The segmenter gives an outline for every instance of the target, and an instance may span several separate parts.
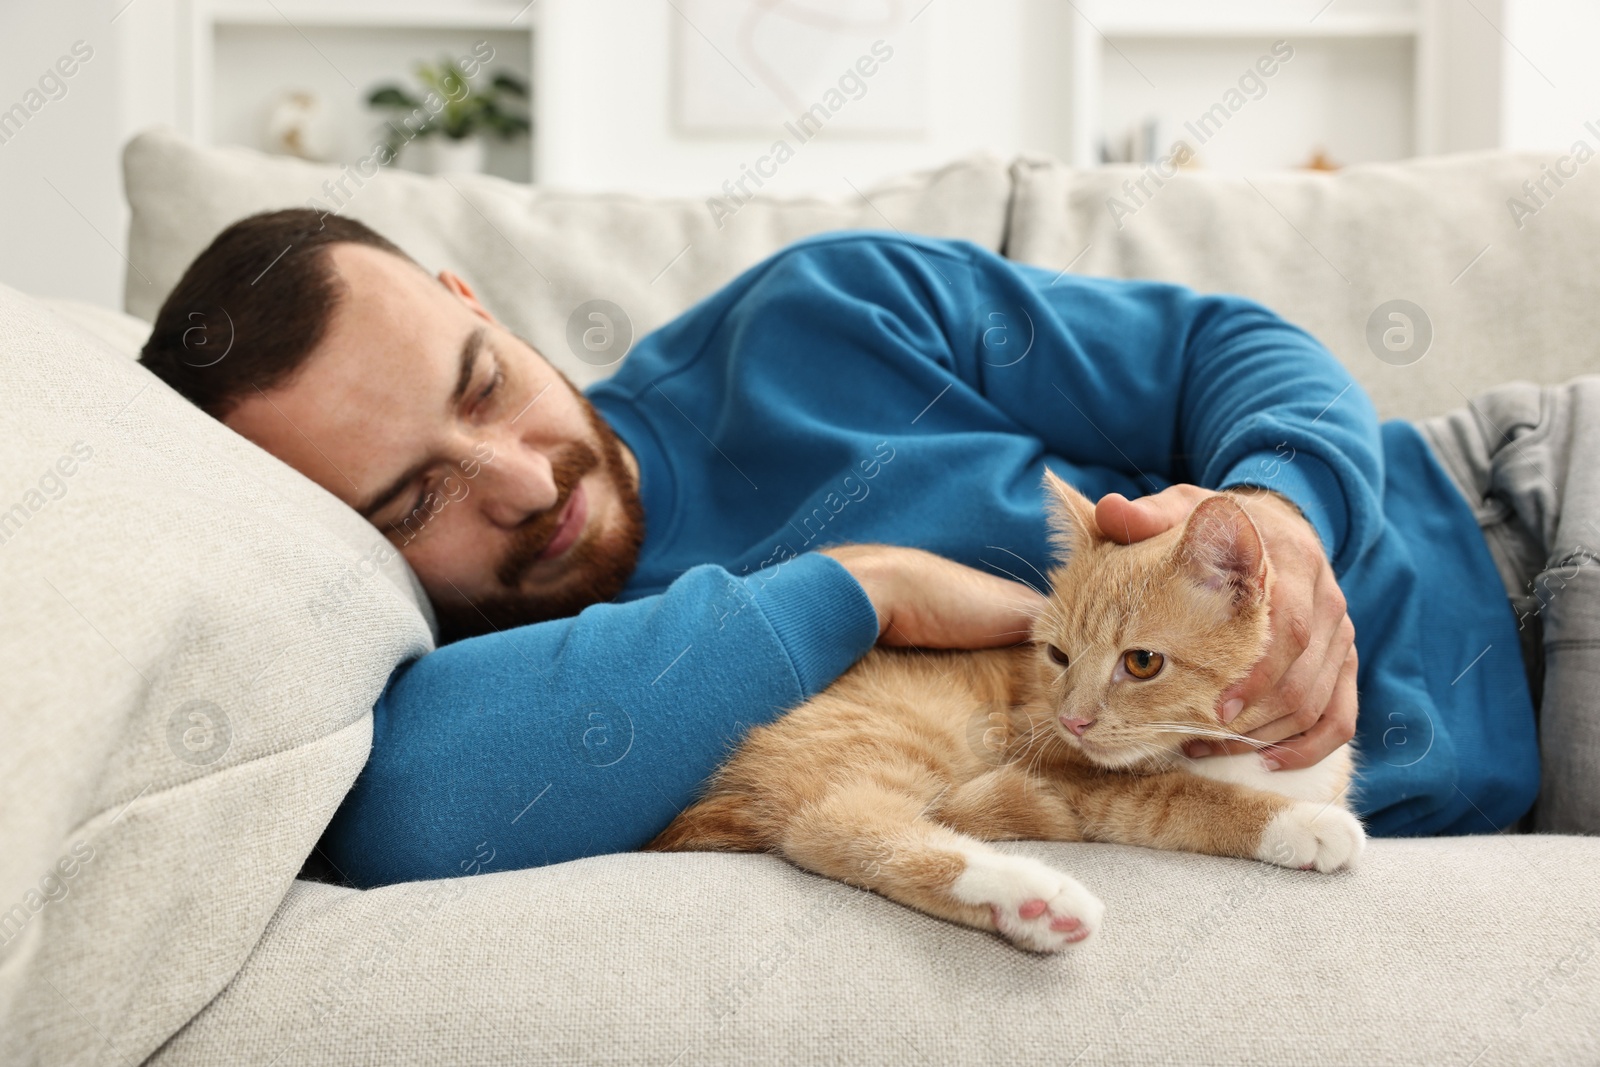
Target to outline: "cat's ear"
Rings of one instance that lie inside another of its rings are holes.
[[[1046,512],[1049,529],[1049,539],[1058,561],[1064,563],[1076,552],[1103,537],[1094,519],[1094,503],[1046,467],[1043,480]]]
[[[1267,553],[1258,529],[1243,508],[1227,494],[1219,494],[1207,498],[1195,507],[1188,518],[1180,541],[1173,551],[1173,559],[1201,584],[1210,589],[1228,592],[1230,606],[1236,610],[1264,596],[1267,591]]]

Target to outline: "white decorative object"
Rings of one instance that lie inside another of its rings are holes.
[[[485,169],[486,145],[483,138],[475,135],[457,140],[436,134],[414,140],[405,146],[403,152],[408,158],[408,166],[426,174],[467,173],[480,173]]]
[[[267,124],[267,142],[269,151],[316,161],[328,161],[334,157],[336,142],[335,124],[331,111],[317,95],[306,91],[289,92],[270,109]]]
[[[803,141],[822,131],[917,137],[925,132],[927,53],[923,25],[915,21],[924,0],[888,0],[867,4],[849,0],[682,0],[672,17],[675,24],[674,95],[676,124],[683,132],[719,134],[782,133],[785,123],[795,126],[791,140]]]

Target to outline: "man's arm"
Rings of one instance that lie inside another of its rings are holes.
[[[1045,442],[1056,468],[1086,492],[1104,494],[1096,510],[1109,536],[1136,541],[1182,521],[1197,500],[1220,489],[1259,485],[1280,495],[1246,501],[1280,567],[1272,608],[1273,645],[1244,685],[1224,694],[1220,714],[1238,697],[1271,720],[1251,734],[1264,742],[1302,735],[1278,752],[1287,767],[1312,763],[1351,735],[1356,715],[1354,637],[1336,580],[1381,535],[1382,453],[1377,417],[1369,397],[1316,339],[1256,303],[1234,296],[1201,294],[1180,285],[1063,275],[1007,261],[972,244],[859,235],[811,239],[772,265],[757,285],[768,288],[757,324],[772,363],[792,369],[784,385],[798,395],[820,387],[807,378],[805,353],[786,353],[783,338],[794,336],[848,355],[888,423],[903,418],[928,432],[1021,429]],[[1010,426],[995,425],[997,409]]]
[[[817,378],[808,351],[825,344],[832,364],[855,367],[854,387],[870,396],[884,425],[912,424],[923,433],[1021,429],[1041,440],[1061,466],[1083,471],[1079,490],[1120,483],[1150,495],[1178,482],[1215,490],[1246,483],[1274,490],[1293,502],[1315,529],[1338,575],[1382,533],[1382,448],[1376,411],[1366,393],[1319,341],[1258,303],[1227,294],[1204,294],[1176,284],[1069,275],[1009,261],[974,244],[845,232],[809,238],[740,279],[745,291],[717,328],[750,336],[751,353],[759,352],[763,388],[777,386],[796,404],[827,404],[838,383]],[[996,409],[1011,425],[994,425]]]
[[[1067,276],[1020,264],[1007,271],[978,268],[973,282],[985,307],[1022,309],[1036,324],[1034,352],[1011,366],[999,366],[979,329],[972,350],[957,359],[956,370],[993,401],[1065,456],[1089,453],[1107,465],[1123,464],[1168,482],[1190,483],[1214,490],[1249,484],[1273,490],[1294,504],[1315,529],[1338,576],[1381,534],[1382,450],[1377,414],[1364,390],[1318,340],[1260,305],[1236,296],[1198,293],[1170,284]]]
[[[1220,694],[1218,712],[1224,722],[1238,720],[1273,766],[1294,769],[1314,763],[1354,737],[1358,714],[1356,634],[1337,580],[1381,533],[1382,455],[1377,415],[1368,397],[1338,361],[1310,335],[1255,303],[1233,296],[1204,296],[1176,286],[1051,276],[1036,268],[1018,268],[1028,287],[1041,294],[1038,316],[1078,358],[1061,361],[1073,381],[1051,385],[1057,397],[1072,391],[1073,414],[1095,422],[1094,412],[1118,411],[1116,396],[1124,396],[1122,412],[1146,418],[1146,429],[1115,439],[1127,450],[1169,449],[1173,461],[1157,468],[1176,483],[1129,505],[1116,495],[1100,501],[1095,513],[1110,537],[1131,542],[1183,523],[1193,506],[1216,489],[1236,493],[1261,530],[1277,572],[1271,603],[1271,645],[1249,674]],[[988,368],[990,392],[1018,402],[1018,415],[1029,417],[1026,397],[1041,385],[1003,377],[1013,368]],[[1188,745],[1193,756],[1251,751],[1247,741]],[[995,288],[999,301],[1014,299],[1002,275]]]
[[[702,782],[734,748],[746,727],[771,720],[822,688],[870,648],[879,635],[879,617],[863,587],[838,561],[811,552],[742,578],[712,564],[691,568],[661,594],[623,603],[597,603],[574,617],[519,627],[449,644],[397,669],[375,707],[373,746],[368,762],[322,839],[321,849],[333,867],[359,887],[528,867],[643,846],[695,798]]]
[[[1192,757],[1259,750],[1271,768],[1295,769],[1317,762],[1353,737],[1357,725],[1359,659],[1346,600],[1326,559],[1318,535],[1292,502],[1274,491],[1238,485],[1222,491],[1236,497],[1260,530],[1275,566],[1270,608],[1271,644],[1249,674],[1220,693],[1218,710],[1221,720],[1265,747],[1245,741],[1188,742],[1184,750]],[[1130,502],[1115,494],[1102,498],[1096,506],[1096,523],[1124,542],[1141,540],[1183,523],[1196,505],[1214,491],[1180,482],[1156,494]]]
[[[619,604],[595,604],[575,616],[452,643],[398,669],[375,707],[373,747],[368,763],[322,839],[322,851],[333,867],[360,887],[525,867],[642,847],[698,796],[703,781],[734,750],[747,727],[768,722],[825,687],[877,642],[960,648],[1011,644],[1023,638],[1043,598],[1020,585],[916,549],[881,545],[843,545],[808,553],[738,579],[714,564],[690,568],[661,594]]]
[[[1218,711],[1224,723],[1238,719],[1273,767],[1298,768],[1312,764],[1352,738],[1358,716],[1356,636],[1337,579],[1381,533],[1382,456],[1376,411],[1345,369],[1310,335],[1252,302],[1229,296],[1204,296],[1173,286],[1074,279],[1060,296],[1051,295],[1058,280],[1033,267],[1019,271],[1043,297],[1042,320],[1082,336],[1061,338],[1081,346],[1075,384],[1085,392],[1074,400],[1076,414],[1114,409],[1107,392],[1122,394],[1151,420],[1145,434],[1129,434],[1127,448],[1165,436],[1174,460],[1162,471],[1176,483],[1130,504],[1115,494],[1099,502],[1096,521],[1116,540],[1135,541],[1182,523],[1197,502],[1216,489],[1238,494],[1262,533],[1277,570],[1271,605],[1271,645],[1249,674],[1220,694]],[[1188,745],[1193,756],[1251,751],[1246,741]],[[991,379],[1001,392],[1014,391],[1017,383]],[[1150,396],[1150,386],[1165,390],[1165,398]]]

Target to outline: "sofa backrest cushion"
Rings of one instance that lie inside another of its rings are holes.
[[[431,612],[411,570],[377,531],[329,493],[189,404],[131,359],[38,302],[0,286],[0,674],[6,688],[0,718],[0,1063],[139,1063],[220,991],[247,957],[367,757],[373,704],[395,665],[432,648]]]
[[[369,174],[236,148],[201,148],[162,128],[135,136],[124,152],[124,179],[132,214],[125,302],[127,311],[150,321],[193,258],[227,225],[250,214],[279,208],[308,207],[345,214],[376,229],[433,272],[446,267],[464,278],[492,312],[582,387],[613,372],[620,361],[618,333],[585,334],[593,301],[606,301],[622,310],[634,339],[656,328],[784,245],[813,233],[849,227],[882,228],[969,239],[997,251],[1004,234],[1011,184],[1005,161],[982,154],[830,200],[761,197],[712,209],[704,199],[659,199],[613,194],[576,193],[473,174],[425,176],[369,164]]]
[[[90,334],[131,360],[137,360],[151,331],[151,323],[130,314],[87,302],[68,298],[36,298],[37,302],[63,318],[69,323]]]
[[[1333,173],[1286,171],[1246,176],[1124,165],[1080,170],[1041,156],[1014,162],[1015,197],[1005,247],[1007,256],[1060,271],[1177,281],[1204,291],[1232,292],[1258,300],[1321,339],[1369,392],[1381,417],[1421,418],[1463,405],[1479,391],[1515,377],[1551,384],[1600,369],[1600,306],[1595,279],[1600,262],[1600,174],[1589,176],[1569,158],[1560,169],[1575,173],[1560,186],[1543,177],[1550,156],[1494,151],[1355,166]],[[1523,183],[1544,181],[1531,197]]]

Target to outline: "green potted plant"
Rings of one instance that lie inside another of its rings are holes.
[[[475,84],[456,61],[445,57],[437,64],[419,63],[414,71],[424,90],[419,98],[397,84],[385,85],[373,90],[367,97],[368,106],[393,113],[386,124],[388,147],[395,154],[413,141],[419,168],[428,173],[483,170],[485,137],[493,134],[503,140],[531,130],[530,118],[516,110],[510,100],[527,101],[528,87],[511,74],[497,73],[485,84]]]

